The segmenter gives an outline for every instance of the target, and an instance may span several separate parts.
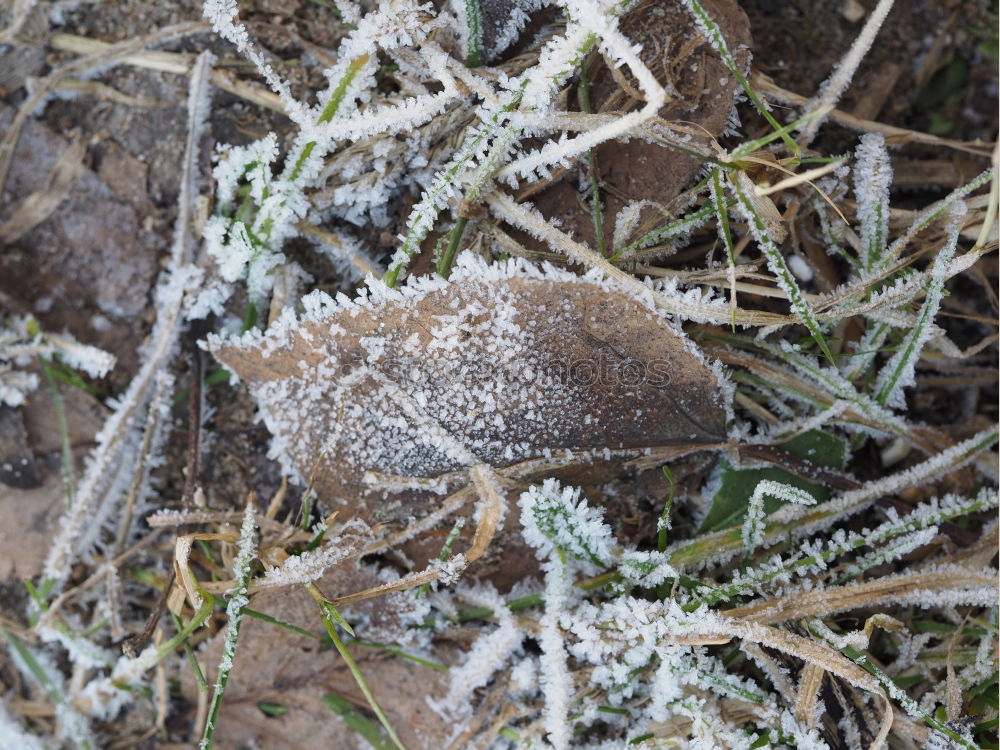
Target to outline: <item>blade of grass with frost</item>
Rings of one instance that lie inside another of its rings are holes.
[[[744,561],[749,561],[754,549],[764,540],[764,497],[771,497],[789,503],[796,503],[802,505],[813,505],[816,501],[813,496],[801,489],[775,481],[765,479],[758,482],[749,500],[745,519],[741,531]]]
[[[72,564],[78,555],[89,550],[102,529],[98,520],[109,516],[114,505],[120,498],[130,473],[127,469],[135,465],[137,447],[140,443],[136,428],[143,411],[149,404],[160,375],[174,354],[184,319],[186,295],[197,291],[200,281],[193,278],[188,269],[197,251],[189,231],[196,191],[192,189],[196,176],[197,155],[195,147],[206,124],[209,111],[207,100],[197,93],[205,91],[210,56],[204,52],[198,59],[192,73],[188,105],[189,134],[182,164],[177,216],[169,263],[158,279],[155,295],[156,322],[143,349],[138,371],[99,432],[87,469],[78,485],[73,507],[65,512],[46,557],[43,577],[55,580],[54,590],[60,590],[69,576]]]
[[[59,726],[80,750],[93,750],[97,748],[86,717],[75,710],[66,698],[62,675],[46,656],[29,647],[13,634],[4,628],[0,628],[0,633],[9,645],[14,662],[22,673],[33,680],[44,692],[54,707]]]
[[[448,560],[451,555],[451,550],[461,531],[465,524],[465,517],[459,517],[455,522],[444,543],[438,557],[438,562],[443,564]],[[426,595],[430,589],[431,582],[429,581],[421,585],[414,594],[418,598]]]
[[[826,116],[833,108],[847,89],[855,73],[871,46],[881,26],[892,7],[894,0],[880,0],[867,19],[865,24],[848,51],[835,66],[833,72],[821,86],[818,95],[804,106],[807,111],[818,111],[823,110],[824,114],[811,122],[802,132],[801,137],[806,145],[810,143],[825,120]]]
[[[919,214],[903,234],[893,242],[883,261],[881,271],[897,258],[905,247],[921,232],[950,211],[953,205],[977,189],[986,185],[994,177],[994,169],[989,169],[979,174],[968,183],[957,189],[941,200]]]
[[[354,633],[344,619],[332,604],[326,600],[314,584],[305,584],[305,587],[319,607],[322,614],[322,622],[335,647],[347,665],[356,683],[391,740],[394,747],[398,750],[407,750],[399,737],[388,718],[376,700],[359,667],[337,631],[337,625],[341,624],[353,638]]]
[[[880,404],[901,409],[905,408],[904,388],[914,384],[915,366],[927,341],[932,335],[931,327],[941,303],[949,265],[955,254],[957,244],[966,214],[965,203],[957,202],[951,207],[947,242],[939,252],[933,264],[924,302],[917,316],[916,324],[908,331],[899,349],[882,368],[877,375],[874,388],[876,401]]]
[[[467,67],[477,67],[482,64],[483,56],[483,46],[482,15],[480,0],[465,0],[463,5],[465,26],[464,30],[466,57],[465,63]]]
[[[541,682],[544,698],[542,721],[549,741],[555,750],[568,750],[573,732],[569,722],[569,712],[573,691],[573,682],[567,663],[567,653],[559,622],[565,603],[565,591],[568,587],[568,574],[564,553],[557,549],[546,566],[545,583],[545,613],[541,619],[539,641],[542,653],[540,659],[543,676]]]
[[[720,56],[725,65],[736,78],[742,88],[757,110],[775,131],[781,131],[782,127],[775,119],[767,106],[758,96],[752,88],[729,51],[728,46],[720,29],[698,0],[682,0],[685,5],[705,34],[710,45]],[[780,137],[797,158],[800,153],[799,146],[791,139],[787,133],[783,133]]]
[[[869,320],[867,329],[858,345],[856,353],[844,361],[844,365],[842,370],[844,379],[850,382],[862,376],[873,364],[877,356],[881,351],[892,328],[889,324],[881,321],[873,321]]]
[[[864,547],[877,547],[905,535],[917,533],[955,519],[996,508],[998,504],[997,492],[991,488],[981,490],[973,499],[949,494],[940,500],[936,498],[916,506],[910,514],[901,518],[894,516],[871,531],[859,532],[836,532],[828,539],[816,539],[799,546],[800,556],[774,562],[766,562],[744,572],[730,582],[717,586],[700,595],[684,608],[691,611],[704,604],[712,605],[755,593],[762,587],[776,580],[791,576],[806,576],[820,573],[839,558]]]
[[[676,239],[685,237],[695,230],[704,225],[713,214],[714,206],[710,204],[706,205],[682,218],[652,230],[620,251],[609,257],[608,261],[612,263],[627,260],[641,252],[644,248],[668,242]]]
[[[545,61],[553,70],[542,77],[534,67],[521,76],[519,86],[512,99],[471,137],[460,153],[444,171],[438,173],[433,184],[410,214],[402,244],[393,255],[383,280],[390,288],[397,283],[399,274],[419,250],[419,245],[433,226],[435,220],[445,206],[444,201],[455,193],[459,173],[481,150],[481,146],[493,136],[493,141],[469,179],[464,198],[468,203],[477,201],[484,189],[503,167],[502,173],[508,173],[514,165],[503,165],[523,128],[512,123],[497,128],[526,99],[529,106],[539,106],[538,98],[551,99],[556,89],[577,67],[582,59],[597,40],[597,34],[577,28],[548,46],[546,50],[556,50]],[[610,10],[615,15],[623,10],[627,3],[622,3]],[[570,41],[577,36],[583,37],[574,48]],[[451,238],[454,243],[462,236],[460,232]],[[443,264],[441,269],[446,272],[450,269]]]
[[[860,261],[847,251],[835,236],[833,226],[831,223],[824,204],[821,198],[817,197],[814,202],[815,209],[820,221],[820,226],[825,248],[830,255],[838,255],[845,259],[852,267],[857,267]]]
[[[878,133],[865,133],[856,151],[855,184],[862,247],[861,254],[864,272],[871,273],[874,269],[882,268],[887,253],[889,221],[889,191],[893,176],[889,155],[886,149],[884,136]]]
[[[798,506],[786,506],[770,516],[768,526],[764,532],[763,546],[769,546],[787,538],[801,538],[862,510],[880,497],[928,482],[973,460],[997,441],[1000,428],[991,427],[958,444],[947,449],[910,468],[867,483],[859,489],[846,492],[826,502],[800,511]],[[695,540],[679,543],[668,550],[669,562],[679,569],[692,567],[708,561],[727,559],[738,553],[742,546],[741,528],[734,528],[703,535]]]
[[[845,377],[834,367],[825,368],[814,358],[797,350],[795,346],[783,340],[778,347],[759,341],[758,346],[791,366],[800,373],[820,385],[829,393],[842,400],[848,401],[861,413],[882,425],[889,431],[902,435],[908,434],[910,427],[890,410],[867,395],[858,391],[850,380]]]
[[[729,210],[724,192],[723,171],[720,167],[711,171],[709,183],[711,206],[716,216],[719,236],[723,243],[726,252],[730,290],[731,327],[735,330],[736,324],[737,301],[735,256],[734,245],[729,225]]]
[[[657,528],[658,532],[657,545],[658,551],[662,553],[667,549],[667,533],[671,527],[671,523],[670,516],[676,492],[676,485],[674,477],[668,466],[664,465],[662,470],[669,483],[669,492],[662,511],[658,519]]]
[[[454,185],[460,172],[474,159],[491,137],[497,137],[510,127],[498,129],[508,114],[519,106],[526,80],[514,98],[468,139],[447,168],[437,174],[431,185],[409,215],[402,243],[390,260],[388,269],[382,279],[387,286],[395,287],[400,273],[420,250],[420,244],[432,228],[437,217],[445,207],[445,202],[454,192]]]
[[[601,201],[596,161],[593,148],[587,150],[587,160],[590,188],[591,210],[593,218],[598,253],[605,255],[605,239],[603,227],[603,209]],[[579,64],[579,77],[580,83],[579,96],[581,108],[587,115],[592,112],[591,107],[589,82],[586,69],[586,60],[582,59]]]
[[[252,503],[248,503],[241,528],[236,557],[233,564],[234,587],[227,608],[227,623],[216,681],[202,738],[199,747],[203,750],[211,749],[224,694],[232,668],[237,646],[239,633],[248,599],[247,592],[253,572],[251,564],[256,554],[255,523],[254,511]]]
[[[521,130],[509,123],[500,129],[478,167],[474,171],[467,186],[463,203],[474,203],[478,201],[484,189],[491,181],[496,172],[505,161]],[[448,236],[448,244],[437,264],[437,272],[444,277],[448,277],[464,231],[468,220],[465,216],[460,216]],[[528,81],[526,81],[515,101],[520,104],[520,97]],[[432,219],[426,231],[434,224]],[[392,278],[394,284],[398,271]],[[455,192],[449,185],[449,193]],[[442,206],[438,208],[438,213],[443,210]],[[410,257],[419,249],[416,248]]]
[[[746,219],[751,233],[764,253],[771,270],[775,275],[778,286],[786,293],[792,308],[802,323],[809,331],[815,341],[832,365],[835,361],[821,329],[794,276],[789,269],[780,250],[770,238],[767,226],[754,204],[740,178],[742,173],[737,172],[735,180],[731,175],[727,175],[727,182],[737,202],[738,207]]]
[[[844,573],[833,580],[832,585],[837,586],[844,584],[874,567],[884,565],[898,560],[911,552],[932,542],[938,533],[938,528],[935,524],[895,539],[893,543],[886,545],[858,558],[847,569]]]
[[[611,530],[603,520],[603,511],[589,507],[586,499],[582,497],[580,488],[564,487],[555,479],[546,479],[541,486],[533,485],[521,495],[519,502],[522,524],[526,541],[537,549],[547,552],[557,549],[562,550],[577,559],[587,561],[598,567],[608,567],[612,562],[611,545],[612,537]]]

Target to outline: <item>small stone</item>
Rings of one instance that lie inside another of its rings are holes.
[[[863,19],[867,13],[863,5],[857,0],[844,0],[841,12],[845,19],[852,23],[856,23]]]

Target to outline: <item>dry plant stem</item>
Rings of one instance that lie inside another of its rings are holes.
[[[798,689],[794,704],[794,711],[797,719],[804,725],[811,727],[815,727],[815,709],[823,679],[826,673],[820,666],[809,662],[802,670]]]
[[[185,469],[185,479],[182,498],[182,512],[189,512],[193,509],[195,492],[199,471],[201,439],[203,362],[201,352],[196,342],[196,337],[192,336],[190,349],[191,367],[191,384],[188,395],[187,465]],[[184,533],[182,526],[179,533]]]
[[[139,458],[131,485],[128,492],[124,506],[114,547],[114,556],[121,554],[131,528],[135,505],[148,469],[148,460],[154,438],[160,424],[161,416],[155,405],[166,397],[166,390],[173,386],[168,377],[160,377],[158,381],[151,400],[152,407],[150,408],[138,454]]]
[[[816,616],[823,616],[850,609],[865,608],[888,603],[909,604],[911,594],[918,598],[928,591],[957,591],[974,588],[984,592],[997,589],[998,577],[971,570],[923,573],[878,579],[864,583],[796,593],[779,599],[762,601],[725,611],[724,616],[767,624]]]
[[[42,102],[51,90],[64,78],[86,72],[102,66],[120,61],[123,57],[136,52],[147,46],[175,38],[205,31],[209,28],[206,24],[198,22],[186,22],[163,28],[145,35],[111,45],[106,48],[58,67],[47,76],[36,83],[34,91],[21,106],[0,143],[0,191],[4,189],[15,147],[25,120]]]
[[[943,138],[926,133],[884,124],[876,121],[859,118],[837,109],[832,109],[829,114],[829,119],[842,126],[855,131],[881,133],[892,143],[917,143],[942,147],[988,158],[992,150],[992,145],[979,141],[966,142]],[[761,93],[782,104],[802,107],[808,102],[808,98],[785,89],[779,86],[763,73],[755,72],[751,80],[752,86]]]
[[[1000,200],[1000,143],[994,148],[991,158],[993,172],[991,180],[986,213],[980,233],[972,249],[974,251],[985,248],[988,244],[997,222],[998,204]]]
[[[36,0],[14,0],[11,9],[11,19],[9,25],[0,32],[0,45],[12,44],[23,27],[36,3]]]
[[[231,523],[237,523],[241,520],[243,513],[236,511],[201,511],[179,512],[166,515],[155,514],[144,520],[149,527],[160,530],[170,527],[175,527],[198,524]],[[257,518],[258,524],[262,529],[279,533],[286,531],[288,527],[283,523],[262,516]],[[311,538],[309,534],[303,532],[293,537],[293,541],[302,541]]]
[[[212,70],[210,80],[213,86],[221,90],[239,97],[251,103],[285,115],[285,110],[280,98],[271,91],[253,83],[234,78],[224,70]],[[122,57],[120,63],[140,68],[184,75],[191,75],[193,71],[192,54],[145,50]],[[54,49],[88,55],[109,48],[109,43],[81,36],[59,32],[49,37],[49,46]]]
[[[55,582],[54,590],[58,591],[68,577],[73,559],[80,552],[75,547],[89,517],[101,502],[106,502],[114,475],[129,454],[129,437],[143,410],[149,404],[158,375],[167,365],[174,352],[183,322],[184,290],[185,275],[183,269],[192,257],[192,240],[189,226],[195,192],[193,185],[198,138],[203,121],[198,117],[209,60],[207,53],[201,56],[191,83],[189,127],[197,132],[189,133],[187,148],[182,164],[177,225],[165,281],[160,281],[160,289],[170,291],[163,302],[140,368],[116,409],[102,428],[99,442],[78,493],[77,501],[63,518],[46,560],[43,576]],[[156,39],[178,34],[177,29],[201,28],[199,25],[186,24],[156,33]],[[148,43],[149,35],[136,41]]]
[[[149,615],[142,631],[124,640],[121,645],[122,652],[128,657],[133,659],[137,658],[142,647],[152,635],[167,606],[167,599],[176,578],[176,571],[172,568],[167,577],[162,590],[159,595],[152,611]]]
[[[499,480],[493,468],[486,464],[477,464],[469,469],[469,474],[483,503],[481,510],[480,520],[476,528],[472,545],[466,555],[467,561],[470,563],[478,559],[486,552],[496,533],[503,512],[505,501],[501,492]]]
[[[156,541],[162,534],[165,529],[155,528],[141,540],[111,560],[104,563],[82,583],[61,593],[49,606],[41,616],[38,624],[53,627],[51,620],[66,601],[97,584],[107,576],[112,569],[116,569],[124,562]]]
[[[493,468],[481,462],[469,468],[470,478],[483,503],[472,544],[465,554],[452,557],[451,561],[464,567],[479,559],[487,550],[495,535],[503,514],[504,499],[500,490],[500,482]],[[429,583],[439,577],[444,570],[440,567],[433,566],[395,581],[367,589],[363,591],[329,600],[332,605],[340,606]],[[433,523],[427,525],[425,518],[423,528],[429,528],[444,518],[446,514],[441,511],[445,510],[449,513],[461,506],[472,497],[471,488],[467,487],[450,497],[434,516]],[[400,541],[393,539],[375,548],[382,549]],[[374,545],[366,549],[362,554],[371,554]],[[411,536],[415,533],[409,528],[406,533]]]

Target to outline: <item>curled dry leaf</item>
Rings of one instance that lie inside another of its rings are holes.
[[[264,335],[253,331],[236,340],[210,339],[207,347],[248,385],[273,436],[273,452],[305,483],[311,476],[314,488],[346,518],[358,515],[382,523],[403,525],[440,502],[410,481],[403,492],[365,480],[366,473],[431,480],[484,462],[497,468],[536,458],[575,456],[592,474],[595,467],[614,470],[616,457],[637,455],[654,446],[717,443],[726,438],[726,410],[718,376],[680,332],[653,304],[592,275],[581,277],[549,267],[543,269],[517,259],[490,266],[466,252],[449,282],[438,277],[418,279],[395,291],[374,280],[357,300],[310,295],[301,319],[287,312]]]

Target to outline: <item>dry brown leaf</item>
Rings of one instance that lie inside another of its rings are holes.
[[[814,663],[807,663],[801,673],[798,692],[796,698],[794,710],[796,719],[804,725],[811,728],[815,728],[814,712],[825,672],[823,668]]]
[[[209,348],[251,388],[282,457],[304,477],[309,476],[319,457],[314,489],[348,518],[360,514],[381,523],[402,523],[425,512],[409,501],[421,495],[412,483],[387,494],[387,487],[365,483],[365,475],[432,478],[483,463],[498,467],[570,451],[580,452],[592,462],[609,462],[613,451],[630,450],[634,456],[651,447],[724,441],[726,413],[717,375],[650,300],[637,299],[612,284],[515,261],[497,268],[466,258],[448,283],[438,278],[417,280],[399,292],[374,283],[366,300],[313,303],[301,322],[288,315],[264,335],[251,333],[238,342],[213,339]]]
[[[641,47],[641,59],[672,96],[659,114],[662,120],[683,122],[699,136],[717,137],[728,125],[739,83],[701,34],[691,14],[680,3],[661,0],[645,0],[633,6],[620,22],[620,31]],[[631,201],[649,201],[651,207],[642,209],[640,233],[664,222],[664,214],[652,208],[652,203],[667,206],[703,166],[703,162],[678,150],[633,137],[629,142],[609,141],[593,149],[604,211],[603,228],[609,241],[614,230],[614,217]],[[558,219],[573,237],[597,248],[591,205],[582,200],[577,179],[568,177],[538,192],[532,199],[546,217]],[[626,112],[642,105],[627,93],[642,90],[629,73],[621,86],[622,73],[601,63],[600,55],[593,55],[589,63],[592,112]],[[742,62],[753,45],[746,15],[735,0],[702,0],[707,14],[717,23],[737,59]],[[541,249],[537,242],[524,238],[529,248]],[[692,144],[692,148],[709,150],[706,142]],[[575,94],[571,105],[577,105]]]

